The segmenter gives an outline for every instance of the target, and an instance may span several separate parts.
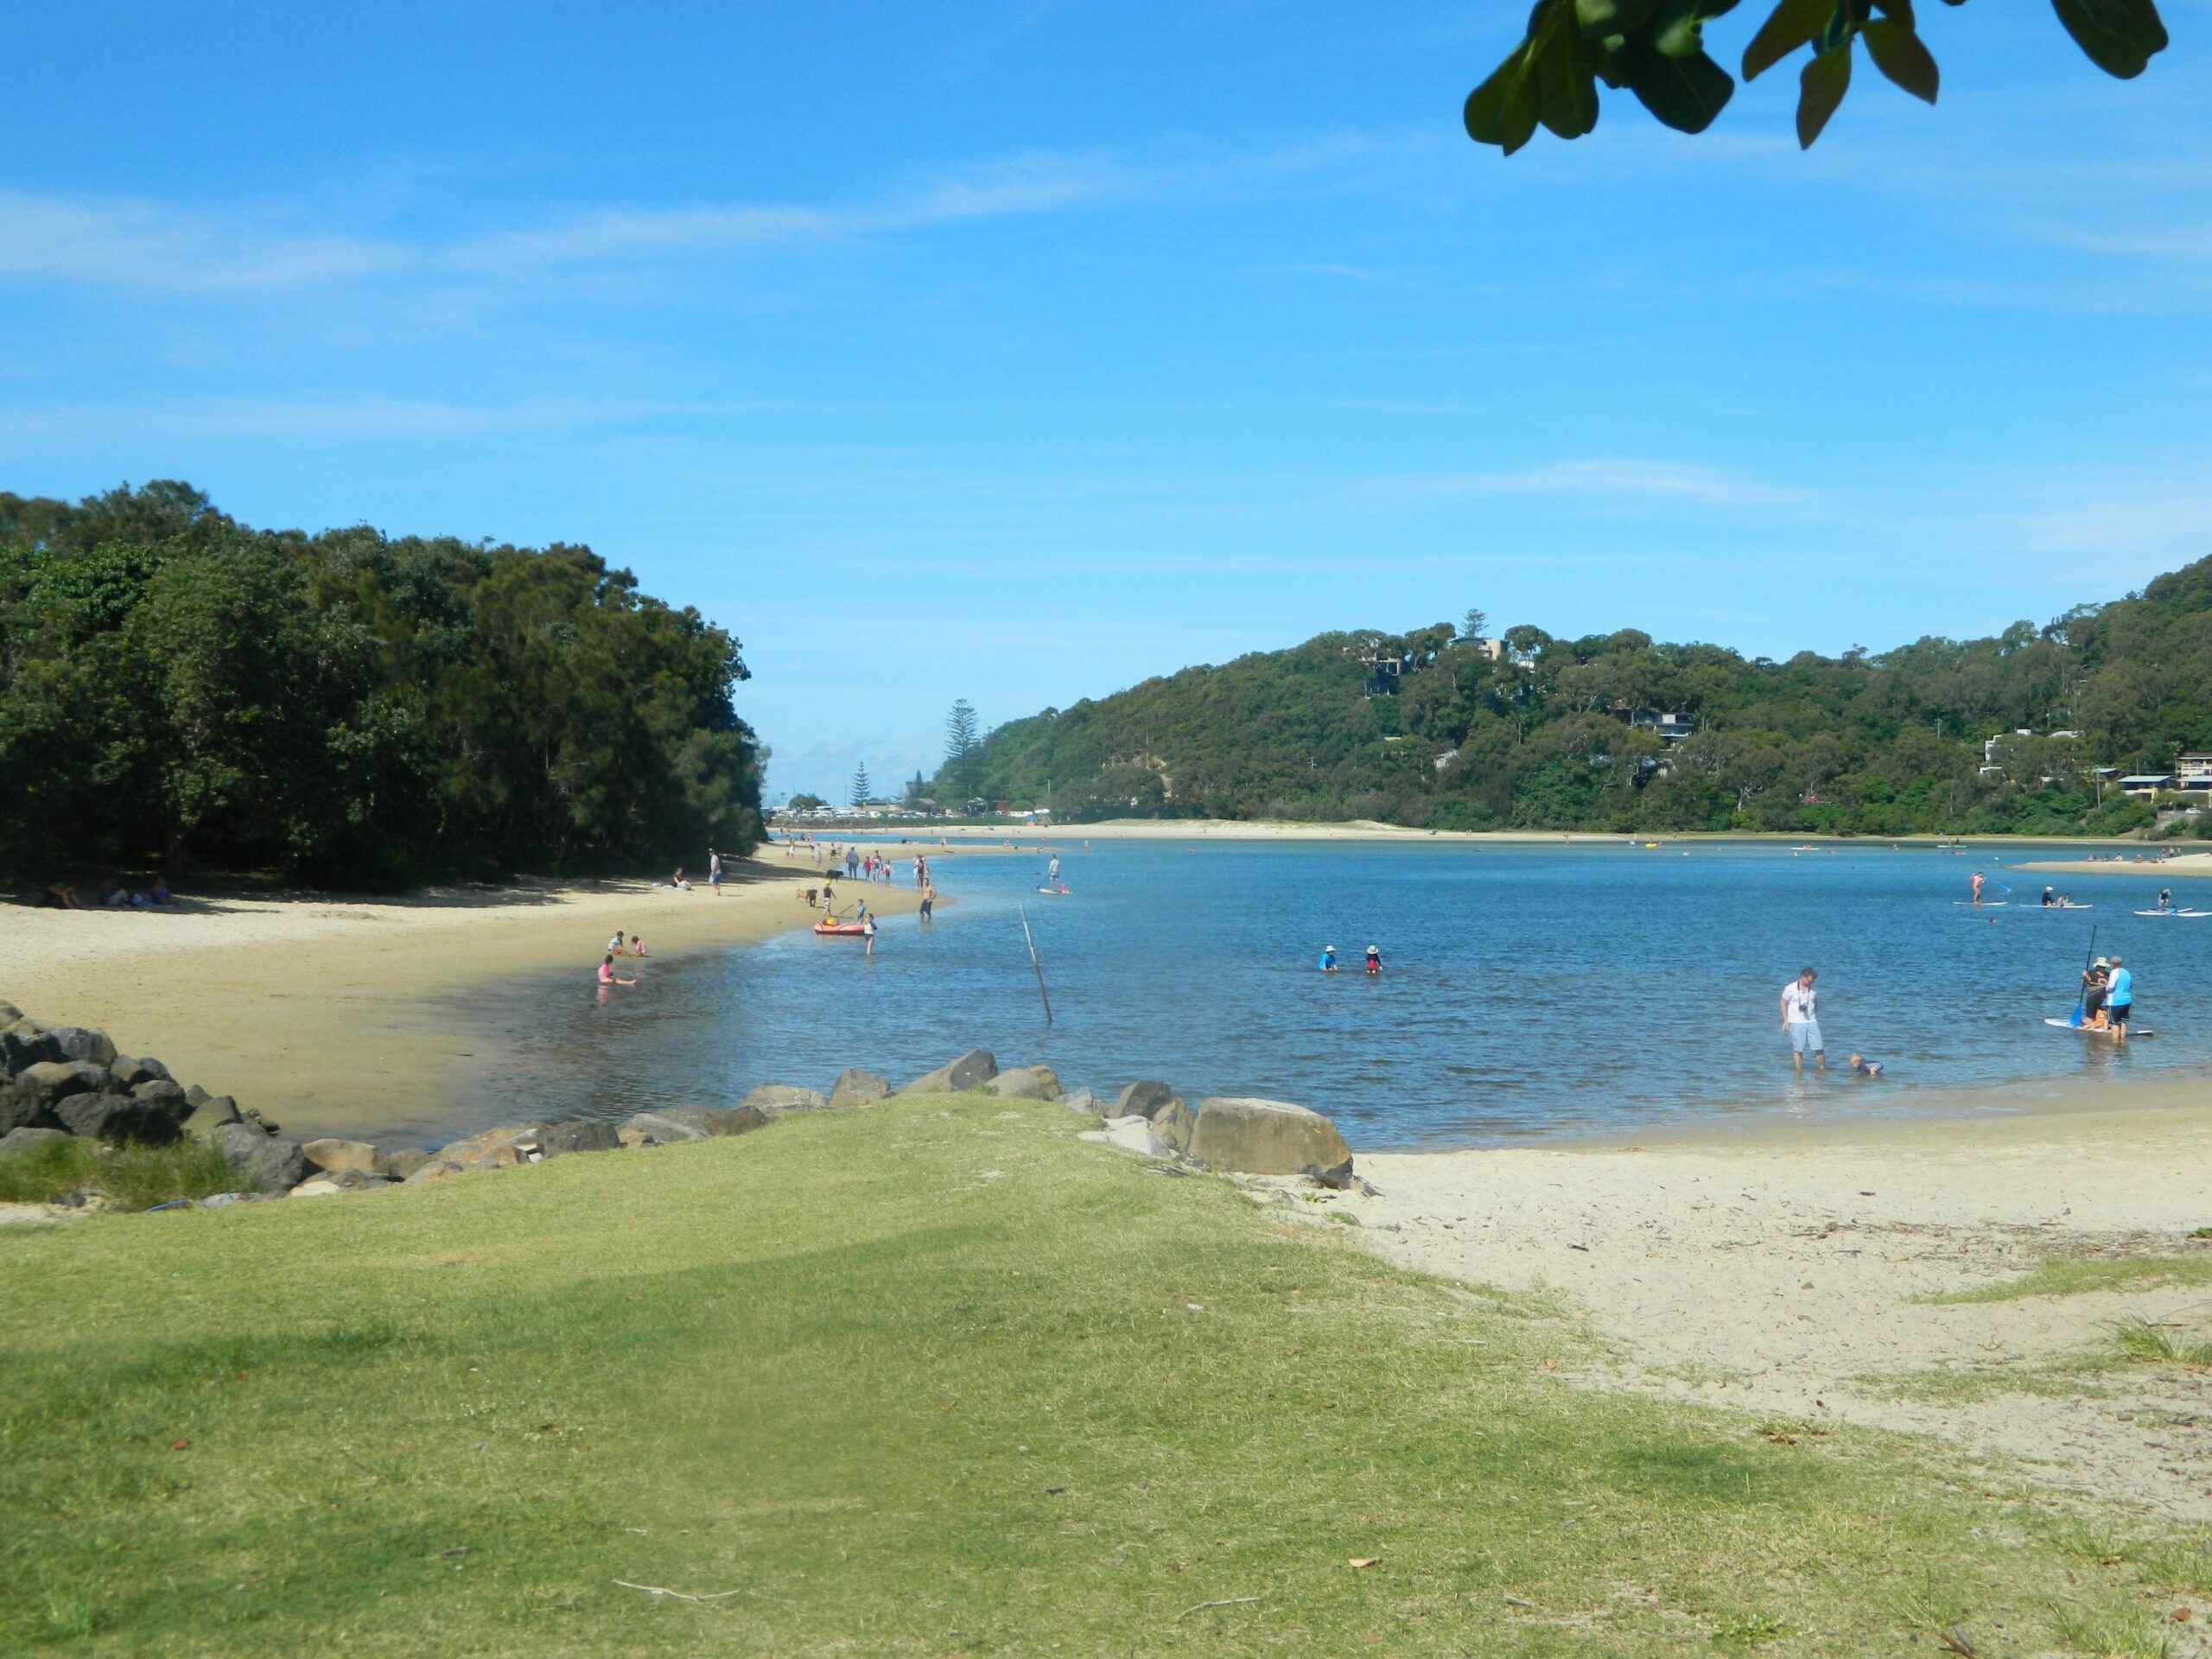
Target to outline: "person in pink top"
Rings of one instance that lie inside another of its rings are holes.
[[[598,982],[602,987],[610,985],[633,986],[638,982],[633,979],[620,977],[614,971],[613,954],[606,956],[599,968],[597,975]]]

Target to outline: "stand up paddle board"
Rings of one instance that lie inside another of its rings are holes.
[[[2113,1037],[2116,1035],[2115,1028],[2075,1025],[2071,1020],[2059,1018],[2046,1018],[2043,1022],[2048,1027],[2073,1032],[2078,1034],[2094,1037]],[[2129,1029],[2131,1039],[2155,1036],[2156,1033],[2152,1029],[2131,1026]]]
[[[1971,900],[1955,900],[1951,902],[1956,906],[1986,910],[1994,908],[2005,907],[2010,901],[2002,900],[1985,901],[1977,906]]]
[[[2196,919],[2212,917],[2212,912],[2184,909],[2165,910],[2147,909],[2134,911],[2134,914],[2139,917]]]

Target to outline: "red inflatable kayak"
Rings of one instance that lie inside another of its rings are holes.
[[[823,936],[863,936],[866,931],[865,925],[858,923],[836,923],[824,920],[817,922],[811,930],[815,934]]]

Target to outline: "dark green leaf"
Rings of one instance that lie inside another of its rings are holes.
[[[2167,34],[2153,0],[2052,0],[2063,26],[2087,55],[2109,74],[2124,79],[2134,78],[2146,69],[2149,59],[2169,45]]]
[[[1742,64],[1743,76],[1747,82],[1809,42],[1824,28],[1835,10],[1835,0],[1781,0],[1746,48]]]
[[[1796,124],[1802,148],[1810,149],[1849,90],[1852,49],[1847,46],[1815,55],[1801,73],[1801,93]]]
[[[1566,26],[1551,29],[1533,48],[1540,53],[1536,64],[1538,114],[1544,125],[1559,137],[1571,139],[1584,136],[1595,128],[1599,117],[1599,99],[1595,84],[1595,52],[1576,28]]]
[[[1463,113],[1467,132],[1476,142],[1500,145],[1506,155],[1513,154],[1533,137],[1537,118],[1535,78],[1529,65],[1530,47],[1526,42],[1514,50],[1495,73],[1469,96]]]
[[[1932,105],[1937,101],[1940,77],[1937,64],[1909,22],[1877,18],[1866,23],[1859,31],[1878,70],[1896,86]]]
[[[1678,130],[1694,133],[1707,128],[1732,96],[1735,83],[1724,69],[1702,50],[1690,56],[1669,56],[1634,44],[1622,54],[1624,79],[1649,111],[1662,123]]]
[[[1627,34],[1644,28],[1656,13],[1662,0],[1575,0],[1576,16],[1583,35],[1594,39]]]

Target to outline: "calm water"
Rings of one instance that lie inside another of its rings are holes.
[[[1007,1065],[1039,1060],[1103,1094],[1137,1077],[1160,1077],[1185,1094],[1255,1093],[1304,1102],[1337,1118],[1354,1144],[1382,1149],[1602,1131],[1711,1115],[1910,1109],[1915,1092],[1967,1084],[2138,1075],[2212,1059],[2212,923],[2137,918],[2160,884],[2157,874],[2062,880],[2092,911],[2049,913],[2034,904],[2046,877],[2006,868],[2043,852],[2017,844],[1964,857],[1874,845],[1800,854],[1771,845],[1560,846],[1099,842],[1063,842],[1065,899],[1037,894],[1042,856],[946,858],[936,874],[954,904],[927,927],[907,917],[887,921],[872,962],[856,942],[797,936],[692,961],[642,963],[644,983],[600,1005],[588,980],[594,939],[581,939],[577,971],[484,996],[470,1014],[525,1046],[530,1058],[496,1075],[488,1098],[544,1116],[728,1102],[766,1081],[825,1087],[848,1065],[903,1080],[976,1045]],[[2123,1053],[2039,1023],[2069,1008],[2094,923],[2098,952],[2124,951],[2137,976],[2139,1021],[2160,1033]],[[1820,969],[1825,1033],[1833,1062],[1856,1050],[1887,1063],[1882,1084],[1791,1078],[1776,1007],[1781,984],[1808,963]],[[1957,905],[1975,868],[2012,887],[2010,906],[1978,914]],[[1027,904],[1057,1018],[1044,1022],[1014,908]],[[1365,944],[1381,945],[1387,971],[1372,982],[1356,969]],[[1324,944],[1335,944],[1347,970],[1325,977],[1314,965]]]

